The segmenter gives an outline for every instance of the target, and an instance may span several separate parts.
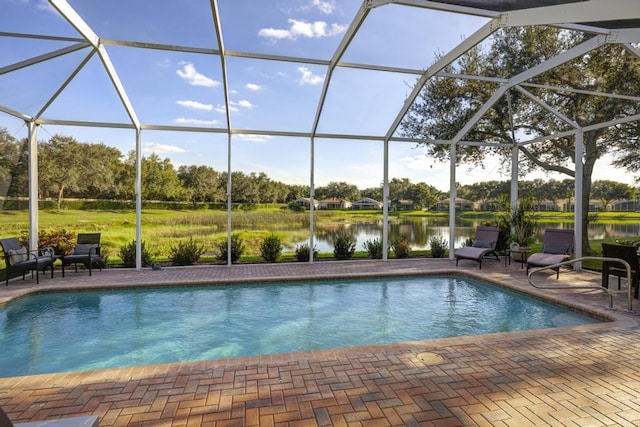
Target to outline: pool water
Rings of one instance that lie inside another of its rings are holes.
[[[593,323],[597,320],[474,279],[452,276],[246,285],[43,293],[11,302],[0,309],[0,374],[3,377],[174,362],[226,358],[398,342]]]

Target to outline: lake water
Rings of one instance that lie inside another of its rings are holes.
[[[433,236],[441,236],[448,241],[449,237],[449,231],[448,218],[417,218],[415,219],[406,219],[389,223],[389,242],[404,237],[409,241],[412,249],[419,250],[430,250],[429,239]],[[316,226],[314,238],[314,244],[319,252],[332,252],[334,238],[338,232],[345,231],[352,235],[356,238],[356,251],[365,250],[364,243],[369,240],[382,239],[383,220],[378,221],[358,222],[331,226],[326,228],[321,225]],[[593,223],[589,225],[589,238],[594,239],[601,239],[608,238],[623,239],[627,237],[640,235],[640,223],[631,221],[626,224],[613,224]],[[458,219],[456,223],[456,236],[454,244],[457,248],[467,239],[474,236],[476,227],[484,220],[474,219]],[[545,228],[573,228],[573,222],[549,222],[545,221],[538,231],[537,238],[541,240]],[[309,242],[305,240],[296,243],[291,247],[285,248],[285,252],[293,252],[296,246]]]

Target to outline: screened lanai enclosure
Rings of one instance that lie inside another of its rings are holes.
[[[604,55],[602,71],[609,69],[606,61],[631,63],[629,81],[639,80],[640,4],[637,0],[298,0],[267,1],[243,0],[101,1],[73,0],[3,0],[0,18],[0,125],[13,137],[27,140],[30,247],[36,248],[39,225],[39,162],[46,161],[46,155],[38,152],[38,140],[67,134],[79,141],[97,141],[120,150],[136,166],[132,189],[136,210],[137,268],[141,268],[143,156],[153,153],[170,158],[174,165],[205,165],[226,173],[227,236],[233,234],[234,171],[263,172],[278,180],[309,187],[309,246],[314,247],[315,187],[329,181],[349,181],[361,187],[383,186],[383,246],[388,248],[389,180],[411,173],[428,183],[443,182],[449,192],[450,255],[454,248],[456,183],[470,147],[501,152],[498,162],[511,181],[511,204],[518,200],[519,166],[538,144],[571,139],[570,167],[575,176],[575,256],[581,257],[584,166],[591,167],[585,135],[596,135],[596,145],[607,129],[636,126],[625,140],[627,153],[634,150],[638,139],[640,92],[623,77],[603,88],[595,75],[591,84],[576,88],[567,83],[550,84],[543,77],[557,69]],[[469,64],[509,29],[553,28],[574,38],[563,50],[535,56],[537,61],[484,74],[470,72]],[[426,91],[434,81],[449,82],[452,88],[471,83],[488,95],[462,103],[467,113],[459,117],[420,114],[431,92]],[[570,105],[559,101],[563,94],[578,94],[583,99],[595,97],[620,109],[601,118],[593,110],[589,122],[575,115]],[[477,128],[500,113],[504,124],[498,135],[478,138]],[[452,122],[456,132],[422,132],[419,125],[438,130],[437,119]],[[554,121],[547,134],[531,123],[533,115]],[[444,175],[434,172],[435,158],[448,160]],[[72,173],[75,161],[69,156],[68,173]],[[484,178],[496,179],[489,170]]]

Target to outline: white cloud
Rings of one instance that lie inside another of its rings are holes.
[[[237,106],[245,108],[250,109],[254,108],[254,106],[250,101],[246,100],[241,100],[236,102],[232,101],[231,100],[231,105],[236,106],[237,104]]]
[[[58,16],[58,13],[56,9],[46,0],[39,0],[36,5],[37,10],[41,10],[54,13]]]
[[[184,107],[197,110],[211,111],[213,109],[213,105],[201,103],[197,101],[185,100],[179,100],[178,99],[177,104]]]
[[[246,89],[253,91],[258,91],[262,89],[262,88],[260,85],[252,83],[247,83],[245,86]]]
[[[347,27],[348,26],[336,24],[329,24],[323,21],[307,22],[293,19],[289,19],[290,26],[289,29],[281,29],[267,28],[261,29],[258,33],[259,36],[274,40],[289,39],[294,40],[300,37],[314,38],[318,38],[338,35],[346,31]]]
[[[226,110],[225,105],[221,104],[220,104],[215,107],[215,111],[222,114],[226,113]],[[240,110],[232,105],[234,104],[232,103],[231,103],[230,110],[232,112],[237,112]]]
[[[314,75],[311,70],[310,70],[305,67],[299,67],[298,70],[301,74],[299,81],[299,85],[317,85],[321,84],[324,80],[324,76]]]
[[[170,153],[183,153],[187,151],[179,147],[155,142],[143,142],[143,152],[146,153],[165,154]]]
[[[193,64],[189,63],[185,63],[182,69],[177,70],[177,75],[183,79],[186,80],[188,84],[196,86],[213,87],[218,87],[221,83],[206,76],[198,72],[195,68]]]
[[[314,7],[326,14],[332,14],[335,9],[335,3],[333,0],[329,1],[317,0],[312,0],[311,3],[312,7]]]
[[[180,124],[196,125],[203,126],[212,126],[217,125],[220,123],[216,120],[203,120],[199,119],[183,118],[178,118],[173,120],[175,121],[173,122]]]
[[[240,140],[250,142],[265,142],[273,138],[272,136],[267,135],[245,134],[238,134],[233,136],[237,137]]]

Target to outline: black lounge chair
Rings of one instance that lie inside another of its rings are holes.
[[[631,282],[629,285],[634,287],[634,298],[638,299],[639,295],[639,284],[640,262],[636,246],[602,243],[603,257],[610,258],[617,258],[625,261],[631,266]],[[618,289],[621,289],[621,277],[627,277],[627,271],[624,264],[613,261],[603,261],[602,272],[602,286],[608,289],[608,283],[609,275],[613,275],[618,277]]]
[[[454,253],[456,260],[456,267],[460,259],[467,259],[475,261],[479,263],[479,268],[482,269],[482,262],[483,258],[493,256],[496,260],[500,260],[496,249],[500,235],[500,231],[498,227],[482,226],[478,226],[476,229],[476,233],[473,241],[473,245],[460,248]]]
[[[528,275],[530,267],[545,267],[560,263],[569,259],[573,251],[574,233],[574,229],[545,229],[543,240],[543,248],[542,252],[533,254],[526,261],[527,266],[526,271]],[[559,266],[552,269],[556,272],[556,278],[559,279]]]
[[[46,271],[50,266],[51,270],[51,278],[54,278],[54,269],[53,265],[55,261],[53,248],[44,248],[37,251],[30,251],[21,246],[17,238],[8,238],[6,239],[0,239],[0,246],[2,246],[6,266],[5,277],[7,286],[12,274],[16,272],[22,272],[23,281],[27,271],[36,272],[36,283],[39,284],[39,271]]]
[[[69,255],[64,255],[61,257],[62,267],[62,274],[65,278],[65,266],[73,264],[77,273],[78,270],[77,265],[82,264],[88,269],[90,277],[92,274],[92,268],[94,264],[98,265],[101,272],[103,262],[100,254],[101,250],[100,243],[101,233],[78,233],[77,238],[77,242],[72,253]]]

